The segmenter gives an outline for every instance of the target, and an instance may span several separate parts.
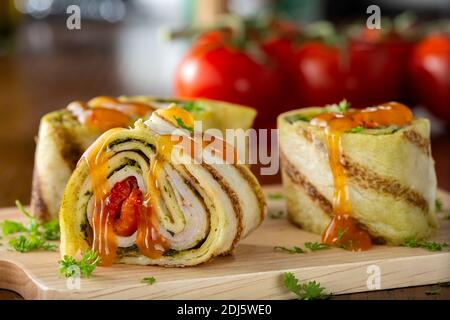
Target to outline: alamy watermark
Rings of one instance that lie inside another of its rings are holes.
[[[69,5],[66,10],[66,13],[70,15],[68,17],[66,20],[66,26],[68,30],[81,30],[81,10],[79,6],[77,5]]]

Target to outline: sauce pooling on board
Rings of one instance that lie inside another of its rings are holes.
[[[160,174],[164,174],[164,163],[170,160],[174,147],[180,147],[183,152],[194,159],[201,160],[201,154],[197,154],[197,150],[202,151],[202,147],[206,147],[203,133],[201,143],[188,135],[186,139],[182,139],[182,143],[169,134],[157,136],[157,152],[151,162],[148,174],[144,179],[146,180],[147,191],[144,195],[140,189],[136,178],[132,176],[118,182],[111,188],[108,182],[108,162],[113,153],[107,149],[110,142],[108,138],[110,132],[121,129],[113,129],[104,134],[103,144],[95,144],[87,150],[83,157],[88,163],[94,198],[92,218],[93,238],[92,249],[98,252],[104,266],[113,264],[116,258],[118,246],[117,236],[128,237],[136,233],[136,244],[140,253],[152,259],[160,258],[170,247],[168,241],[162,237],[158,231],[158,218],[155,210],[158,206],[158,200],[160,196],[160,190],[158,184],[158,178]],[[194,120],[189,112],[177,107],[171,107],[167,109],[160,109],[156,111],[157,115],[177,125],[182,121],[183,126],[190,128],[194,126]],[[229,149],[222,139],[208,139],[216,154],[225,158],[226,154],[223,148]],[[222,142],[220,149],[215,149],[215,143]],[[195,143],[201,148],[194,148]],[[233,162],[235,155],[233,148]]]
[[[323,242],[327,244],[339,246],[352,251],[361,250],[368,250],[371,246],[371,239],[368,232],[360,228],[356,220],[351,217],[352,211],[348,186],[348,179],[346,171],[342,163],[342,146],[341,142],[342,134],[358,127],[365,128],[378,128],[393,125],[403,126],[409,123],[413,120],[413,115],[410,109],[402,104],[394,102],[387,102],[376,107],[372,107],[361,110],[350,110],[346,112],[340,113],[329,112],[320,114],[312,119],[309,124],[325,128],[330,166],[333,176],[334,193],[333,194],[333,217],[329,225],[323,235]]]
[[[100,96],[92,99],[86,103],[78,101],[75,101],[69,104],[67,108],[77,119],[80,123],[103,131],[113,128],[122,127],[128,127],[136,117],[142,117],[148,115],[155,110],[147,104],[139,102],[124,102],[112,97]]]

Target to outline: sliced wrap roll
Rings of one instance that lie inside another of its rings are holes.
[[[57,218],[64,189],[70,176],[83,152],[107,129],[115,127],[129,127],[139,118],[147,119],[154,110],[166,108],[172,103],[176,103],[189,111],[196,120],[201,120],[204,129],[215,128],[222,131],[228,128],[239,128],[246,129],[250,128],[256,115],[256,111],[250,108],[228,103],[203,99],[187,100],[171,98],[159,98],[146,96],[122,97],[117,98],[105,97],[92,98],[88,103],[78,102],[72,102],[67,108],[49,113],[41,119],[36,148],[32,187],[31,204],[31,213],[43,221]],[[106,120],[100,114],[93,114],[95,121],[89,122],[86,114],[105,111],[106,108]],[[80,107],[84,107],[83,113],[79,111]]]
[[[339,143],[339,161],[347,178],[347,185],[352,216],[361,230],[366,230],[374,241],[396,245],[410,239],[425,239],[434,234],[438,226],[435,212],[436,178],[429,140],[429,121],[425,119],[415,119],[410,123],[401,127],[394,125],[376,129],[358,127],[342,134]],[[323,234],[334,216],[333,199],[335,188],[330,160],[330,151],[326,128],[311,125],[311,119],[328,111],[323,108],[305,108],[281,114],[278,119],[283,184],[287,198],[288,214],[290,221],[308,231]]]
[[[204,148],[203,152],[191,151],[169,141],[176,137],[183,137],[189,144],[197,144],[198,140],[190,130],[182,129],[167,117],[167,109],[154,112],[148,122],[137,121],[133,129],[111,129],[95,141],[80,160],[69,181],[65,190],[60,213],[61,237],[61,254],[74,256],[91,248],[99,252],[105,265],[116,263],[173,266],[192,266],[205,262],[218,255],[226,255],[231,253],[240,239],[246,236],[260,224],[265,216],[266,208],[265,199],[257,180],[245,165],[213,160],[223,159],[223,155],[215,149],[210,152]],[[180,118],[183,124],[190,122],[188,115],[180,113]],[[200,145],[204,144],[200,134]]]

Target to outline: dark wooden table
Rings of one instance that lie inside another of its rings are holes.
[[[183,53],[185,43],[163,43],[158,41],[156,25],[139,23],[131,25],[117,25],[83,22],[81,31],[67,31],[64,20],[48,20],[46,21],[28,21],[19,28],[13,38],[15,43],[13,51],[0,57],[0,207],[12,206],[16,198],[26,203],[29,199],[35,145],[34,140],[41,116],[50,111],[63,107],[72,100],[85,100],[98,95],[144,94],[163,95],[171,95],[171,79],[175,65]],[[427,291],[434,292],[436,288],[432,286],[419,287],[337,296],[336,299],[450,299],[450,292],[449,288],[440,288],[440,295],[426,295]],[[432,138],[433,151],[440,187],[450,191],[450,133],[445,133]],[[280,176],[259,176],[262,184],[280,183]],[[0,289],[0,299],[21,299],[16,293]]]

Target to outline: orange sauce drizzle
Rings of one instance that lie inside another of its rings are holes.
[[[136,243],[140,253],[152,259],[160,258],[170,247],[170,243],[158,233],[158,218],[155,210],[160,193],[158,182],[158,176],[163,168],[164,161],[169,161],[174,147],[179,146],[192,157],[201,156],[194,152],[193,144],[198,143],[189,135],[185,141],[190,141],[189,147],[179,143],[180,141],[172,138],[172,135],[160,135],[157,140],[157,154],[151,163],[149,172],[147,176],[147,190],[138,213]],[[115,217],[106,209],[105,201],[111,191],[107,178],[110,153],[106,150],[108,139],[104,138],[103,144],[95,144],[88,149],[83,157],[87,161],[94,195],[94,203],[92,219],[93,235],[92,249],[98,252],[102,260],[102,265],[107,266],[113,264],[116,258],[118,245],[117,240],[117,231],[114,227],[122,215]],[[178,107],[174,107],[167,109],[161,109],[156,112],[166,120],[180,118],[186,126],[193,126],[194,120],[188,112]],[[206,144],[202,139],[201,147]]]
[[[98,96],[85,103],[76,100],[68,105],[67,109],[71,111],[81,124],[96,128],[102,131],[117,127],[126,127],[130,125],[135,117],[142,117],[151,113],[154,109],[150,106],[144,103],[138,102],[128,102],[130,103],[121,102],[116,98],[104,96]]]
[[[94,198],[94,203],[93,207],[92,220],[93,238],[92,249],[98,253],[102,260],[102,266],[112,265],[116,257],[118,244],[113,226],[113,218],[107,213],[105,199],[109,193],[110,189],[107,179],[109,154],[105,149],[106,143],[98,145],[94,144],[86,151],[83,157],[87,162],[89,169]]]
[[[363,250],[369,250],[372,244],[370,236],[368,232],[360,228],[356,220],[351,217],[352,210],[348,186],[348,180],[347,173],[342,163],[342,147],[341,142],[342,134],[356,127],[371,128],[377,128],[392,125],[397,125],[401,126],[410,123],[413,119],[413,115],[410,109],[404,105],[396,102],[388,102],[375,107],[368,108],[361,110],[352,110],[342,113],[337,113],[329,112],[320,114],[311,120],[310,124],[324,128],[327,136],[327,143],[329,155],[329,162],[333,177],[334,192],[333,195],[333,217],[329,225],[323,235],[322,240],[326,244],[339,246],[352,251]]]

